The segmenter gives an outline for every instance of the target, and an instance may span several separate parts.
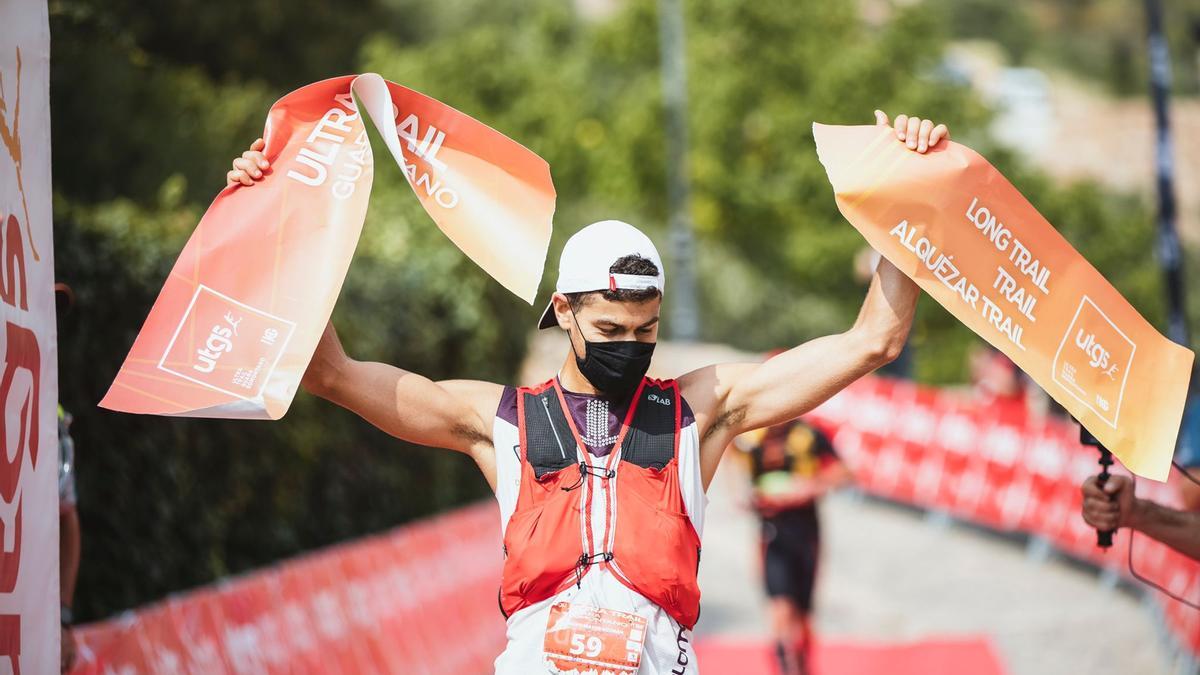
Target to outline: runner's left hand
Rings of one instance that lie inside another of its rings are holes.
[[[262,151],[265,147],[265,142],[263,138],[259,138],[252,143],[249,149],[233,160],[231,170],[227,172],[227,186],[237,185],[252,186],[264,177],[264,173],[270,168],[270,163]]]
[[[894,125],[890,124],[888,115],[880,110],[875,110],[876,125],[894,127],[897,139],[905,143],[908,148],[922,154],[938,145],[943,139],[948,140],[950,136],[948,128],[943,124],[935,124],[932,120],[900,114],[896,117]]]

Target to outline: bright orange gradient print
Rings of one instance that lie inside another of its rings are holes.
[[[267,120],[265,153],[273,167],[259,185],[226,187],[215,199],[180,255],[116,379],[100,405],[117,411],[199,417],[279,419],[286,413],[337,298],[362,229],[372,183],[373,159],[361,110],[365,110],[431,218],[460,249],[509,290],[531,303],[540,281],[551,231],[556,196],[547,163],[529,150],[487,126],[435,100],[371,74],[328,79],[291,92],[273,105]]]
[[[944,143],[922,156],[896,142],[891,129],[871,126],[815,126],[818,153],[833,186],[839,210],[870,244],[973,331],[1006,354],[1083,424],[1134,473],[1160,481],[1167,477],[1180,423],[1194,354],[1162,336],[1077,252],[995,168],[973,150],[955,143]]]

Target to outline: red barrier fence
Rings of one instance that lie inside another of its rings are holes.
[[[1096,533],[1082,521],[1080,485],[1087,476],[1099,473],[1097,450],[1080,445],[1078,425],[1066,419],[1028,414],[1023,404],[986,406],[958,392],[916,385],[908,381],[871,377],[860,380],[812,413],[811,421],[829,432],[864,490],[886,498],[944,512],[997,530],[1038,535],[1068,554],[1127,574],[1128,532],[1120,531],[1107,554],[1096,546]],[[1182,597],[1200,601],[1200,564],[1143,535],[1137,535],[1133,563],[1139,573]],[[1194,655],[1200,656],[1200,612],[1159,594],[1166,620],[1178,642]],[[1178,501],[1172,486],[1141,479],[1137,484],[1137,494],[1168,505]]]
[[[504,645],[504,623],[495,600],[502,559],[495,505],[483,504],[292,560],[277,566],[165,601],[112,620],[79,628],[80,664],[72,673],[91,675],[259,673],[321,673],[333,675],[487,673]]]
[[[496,601],[502,558],[496,507],[490,502],[285,562],[281,565],[196,591],[78,631],[81,664],[74,672],[83,675],[262,673],[327,673],[332,675],[486,673],[504,644],[504,625]],[[1095,533],[1081,521],[1079,483],[1097,470],[1097,452],[1078,444],[1078,426],[1062,419],[1027,416],[1021,406],[983,406],[955,393],[882,378],[865,378],[813,412],[812,421],[829,431],[864,489],[883,497],[937,510],[1002,531],[1021,531],[1041,536],[1071,555],[1123,570],[1130,539],[1123,531],[1107,554],[1095,548]],[[1200,599],[1200,565],[1141,535],[1134,549],[1134,563],[1142,574],[1182,596]],[[1180,644],[1200,656],[1200,613],[1160,595],[1167,622]],[[1167,485],[1140,480],[1137,493],[1170,504],[1175,498]]]

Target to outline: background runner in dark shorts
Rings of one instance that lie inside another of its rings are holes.
[[[809,618],[813,604],[813,594],[819,557],[820,530],[817,501],[827,491],[849,480],[849,472],[841,462],[827,436],[802,421],[796,421],[745,434],[737,440],[737,445],[747,453],[754,490],[754,503],[761,520],[764,580],[770,601],[771,620],[781,672],[787,675],[807,673],[811,630]]]

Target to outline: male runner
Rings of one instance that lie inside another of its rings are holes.
[[[516,389],[486,382],[460,380],[436,382],[393,366],[348,358],[332,325],[328,325],[301,383],[307,391],[353,411],[384,431],[410,442],[464,452],[478,464],[500,503],[506,557],[498,600],[507,621],[507,647],[494,664],[498,675],[608,671],[654,675],[694,675],[696,668],[690,633],[700,613],[697,577],[706,489],[729,442],[742,432],[794,419],[865,374],[894,358],[906,341],[919,291],[917,286],[887,261],[880,262],[856,323],[844,333],[815,339],[766,362],[711,365],[666,382],[644,378],[657,339],[664,275],[657,249],[641,232],[623,222],[603,221],[584,228],[567,242],[560,259],[558,286],[538,326],[566,330],[571,344],[557,377],[537,387]],[[949,136],[946,126],[902,115],[894,121],[897,138],[915,152],[924,152]],[[229,184],[253,185],[270,167],[259,139],[228,172]],[[877,124],[888,125],[887,115],[876,110]]]
[[[781,675],[805,675],[810,672],[809,663],[812,644],[811,615],[820,548],[820,532],[817,502],[824,494],[851,481],[851,474],[839,458],[827,436],[801,419],[745,433],[735,439],[735,445],[748,455],[754,492],[754,506],[761,520],[764,583],[769,600],[769,616]]]

